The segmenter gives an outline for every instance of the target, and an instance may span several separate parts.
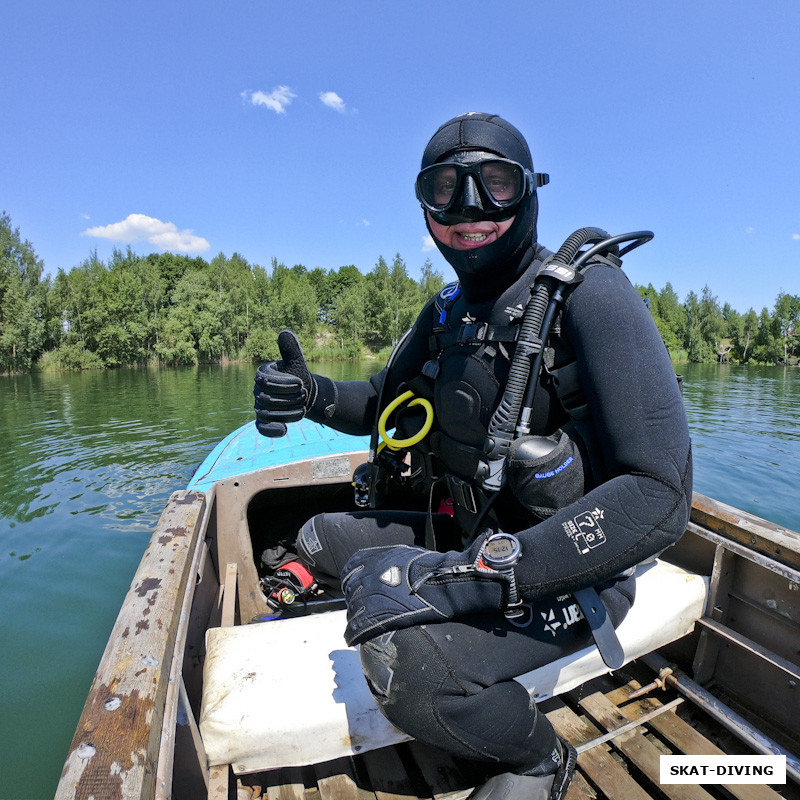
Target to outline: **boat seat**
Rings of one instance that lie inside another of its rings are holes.
[[[371,696],[362,672],[357,650],[344,643],[345,610],[339,610],[287,620],[279,620],[237,627],[215,628],[208,631],[200,728],[210,765],[231,764],[237,774],[325,761],[395,744],[410,739],[383,716]],[[636,601],[617,631],[627,662],[690,633],[704,610],[708,580],[661,560],[638,568]],[[594,645],[516,678],[537,702],[567,691],[609,671]]]

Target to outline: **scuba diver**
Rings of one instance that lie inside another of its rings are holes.
[[[318,582],[343,589],[347,604],[346,642],[358,645],[368,685],[384,715],[402,731],[455,756],[494,765],[493,776],[471,795],[472,800],[554,799],[564,797],[578,758],[514,678],[595,642],[611,667],[623,663],[614,630],[635,600],[635,566],[654,558],[681,536],[688,521],[692,498],[691,446],[680,388],[665,347],[645,303],[620,269],[620,256],[653,235],[641,235],[624,251],[618,245],[632,236],[612,237],[596,228],[580,229],[554,254],[537,239],[538,190],[549,177],[535,172],[528,144],[517,128],[495,114],[469,113],[450,120],[436,131],[424,151],[415,190],[430,234],[459,279],[429,301],[384,368],[368,381],[338,382],[310,373],[296,336],[289,330],[279,334],[281,360],[260,366],[254,387],[257,430],[268,437],[284,435],[287,424],[305,417],[349,434],[374,434],[371,461],[355,479],[362,510],[319,514],[302,526],[297,541],[298,557]],[[420,504],[394,504],[398,484]],[[377,426],[388,444],[377,447]]]

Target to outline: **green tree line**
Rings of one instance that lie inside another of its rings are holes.
[[[407,266],[399,254],[389,264],[382,256],[366,276],[353,265],[327,270],[296,265],[289,268],[273,259],[270,269],[251,264],[238,253],[228,257],[221,253],[209,261],[167,253],[139,256],[131,250],[115,250],[107,263],[93,255],[73,268],[48,277],[32,245],[21,237],[6,213],[0,214],[0,372],[15,372],[33,369],[72,369],[154,364],[176,365],[233,360],[263,361],[278,357],[277,332],[287,326],[297,331],[310,358],[349,358],[392,347],[413,322],[426,300],[442,288],[443,278],[426,260],[419,281],[410,277]]]
[[[797,366],[800,359],[800,339],[798,329],[800,318],[800,296],[780,292],[771,311],[765,307],[758,313],[752,308],[742,314],[726,303],[722,305],[706,284],[699,296],[692,290],[682,304],[668,282],[660,292],[650,284],[646,287],[637,286],[639,293],[648,303],[653,317],[673,360],[678,361]]]
[[[24,241],[6,213],[0,214],[0,371],[8,373],[39,369],[79,369],[154,364],[177,365],[234,360],[264,361],[278,357],[277,332],[287,326],[297,331],[310,358],[351,358],[392,348],[414,320],[426,301],[443,287],[443,277],[426,260],[419,280],[412,279],[399,253],[390,264],[381,257],[367,275],[350,265],[328,270],[297,265],[289,268],[273,259],[270,269],[250,263],[236,252],[230,258],[221,253],[210,261],[167,253],[139,256],[131,250],[115,250],[107,263],[93,255],[68,271],[60,269],[55,276],[44,275],[44,266],[30,242]],[[699,297],[692,292],[681,303],[669,283],[661,290],[638,286],[674,360],[797,365],[800,297],[780,293],[773,309],[741,314],[726,304],[722,307],[707,286]]]

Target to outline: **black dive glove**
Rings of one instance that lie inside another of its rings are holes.
[[[413,546],[400,545],[365,548],[354,554],[344,566],[342,584],[347,604],[347,624],[344,637],[348,645],[358,644],[383,633],[402,628],[444,621],[468,614],[507,608],[511,594],[516,595],[512,571],[502,572],[489,568],[482,559],[487,537],[483,535],[465,552],[440,553]]]
[[[279,437],[286,434],[286,424],[302,419],[315,401],[318,391],[317,382],[309,370],[299,341],[294,332],[284,328],[277,337],[281,360],[264,363],[257,370],[253,392],[255,397],[256,426],[260,434],[270,437]]]

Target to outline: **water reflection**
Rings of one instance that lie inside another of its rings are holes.
[[[800,370],[789,368],[716,366],[712,365],[684,365],[681,370],[684,375],[684,395],[695,451],[695,486],[696,490],[796,530],[800,527],[800,516],[794,499],[796,477],[800,472],[800,422],[796,413],[800,396]]]
[[[249,364],[224,367],[200,367],[175,370],[125,370],[70,374],[43,374],[0,379],[0,423],[4,451],[0,457],[0,516],[7,526],[56,514],[98,516],[105,528],[129,532],[139,519],[142,529],[149,528],[170,490],[185,484],[197,464],[220,438],[252,417],[252,368]],[[776,492],[789,493],[791,477],[800,471],[798,407],[799,369],[682,365],[685,402],[695,448],[697,490],[736,501],[753,495],[760,515],[788,524],[778,498]],[[313,364],[312,368],[337,380],[366,379],[382,366],[376,361]]]
[[[6,489],[0,497],[0,518],[24,523],[54,512],[100,516],[109,527],[118,527],[117,522],[153,511],[147,498],[163,496],[172,489],[186,483],[194,467],[220,437],[247,419],[252,407],[249,382],[253,370],[237,365],[237,369],[201,368],[181,370],[136,370],[58,375],[49,374],[14,377],[0,382],[1,418],[5,452],[0,460],[0,479]],[[146,502],[131,507],[135,500]]]

